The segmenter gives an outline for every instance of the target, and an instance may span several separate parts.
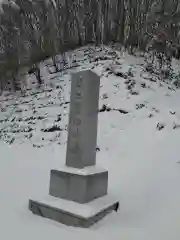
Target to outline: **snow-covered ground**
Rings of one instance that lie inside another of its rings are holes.
[[[46,68],[42,66],[45,87],[41,89],[32,88],[25,97],[4,94],[0,99],[1,110],[0,117],[0,133],[1,137],[0,146],[1,157],[0,170],[0,238],[7,240],[58,239],[98,239],[157,240],[180,240],[180,163],[180,150],[179,146],[180,132],[180,91],[172,88],[165,83],[159,84],[155,76],[149,76],[143,69],[143,59],[116,52],[115,61],[112,52],[95,52],[88,50],[83,56],[83,48],[75,53],[79,66],[57,74],[49,74]],[[97,145],[100,149],[97,153],[97,165],[109,169],[109,193],[118,197],[120,202],[120,212],[114,212],[89,229],[81,229],[68,227],[34,215],[28,209],[28,200],[31,196],[48,193],[50,169],[57,168],[65,162],[68,115],[69,109],[70,73],[84,68],[91,68],[101,76],[101,86],[100,91],[98,136]],[[93,60],[95,55],[107,59],[99,62]],[[109,111],[103,111],[103,104],[109,107]]]

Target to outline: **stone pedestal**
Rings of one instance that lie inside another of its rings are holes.
[[[91,201],[99,197],[101,197],[107,194],[108,176],[108,172],[105,170],[101,169],[97,169],[94,167],[88,167],[80,171],[69,167],[65,167],[60,170],[51,170],[50,185],[49,194],[52,196],[57,197],[68,200],[74,201],[80,203],[86,203]]]
[[[53,197],[46,195],[48,196],[42,196],[38,198],[29,201],[29,209],[35,214],[41,217],[47,218],[56,221],[69,226],[87,228],[91,227],[94,224],[100,220],[112,211],[117,209],[119,204],[117,200],[111,196],[107,195],[85,204],[80,204],[75,202]]]
[[[117,210],[119,205],[118,201],[107,195],[108,181],[108,172],[103,169],[99,169],[95,166],[96,160],[96,147],[97,131],[98,109],[100,79],[96,74],[89,70],[86,70],[72,75],[71,92],[71,101],[69,118],[68,137],[66,159],[66,166],[59,170],[51,170],[49,192],[49,196],[44,198],[42,196],[40,200],[29,200],[29,209],[35,214],[72,226],[89,227],[102,218],[112,210]]]

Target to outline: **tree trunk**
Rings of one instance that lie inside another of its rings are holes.
[[[56,56],[52,56],[52,60],[54,68],[55,68],[55,72],[59,72],[59,70],[58,65],[56,60]]]
[[[38,86],[39,87],[42,85],[43,81],[41,77],[41,73],[39,64],[35,64],[35,70],[34,75],[35,75],[37,80]]]

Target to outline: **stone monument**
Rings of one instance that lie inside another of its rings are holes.
[[[66,165],[58,170],[51,170],[50,177],[49,195],[45,198],[33,200],[29,199],[29,208],[33,213],[65,224],[70,226],[85,227],[89,227],[113,210],[117,210],[119,202],[107,194],[108,182],[108,174],[107,170],[96,168],[96,150],[99,97],[100,80],[99,76],[90,70],[86,70],[72,74],[71,91],[70,108],[68,132],[68,136],[66,158]]]

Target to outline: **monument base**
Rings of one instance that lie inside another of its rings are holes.
[[[97,199],[88,203],[84,204],[77,203],[75,202],[57,198],[51,196],[47,196],[44,200],[29,200],[29,208],[33,213],[42,217],[50,219],[61,223],[70,226],[87,228],[91,226],[100,220],[113,210],[117,210],[119,206],[119,202],[107,195]]]
[[[107,193],[108,181],[108,171],[104,169],[100,169],[94,166],[88,167],[81,169],[72,168],[72,167],[63,166],[61,169],[57,170],[51,170],[50,179],[49,194],[54,197],[61,198],[67,200],[74,201],[82,204],[87,203],[94,200],[95,199],[106,195]]]

